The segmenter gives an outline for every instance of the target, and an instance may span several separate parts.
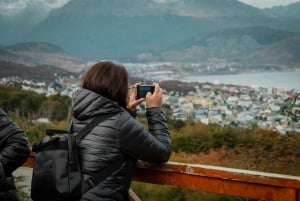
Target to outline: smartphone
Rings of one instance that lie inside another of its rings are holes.
[[[155,89],[154,85],[138,85],[137,88],[137,95],[136,99],[142,98],[146,98],[145,97],[147,93],[147,92],[151,92],[152,94],[154,91],[154,87]]]

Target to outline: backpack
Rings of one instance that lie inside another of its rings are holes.
[[[81,130],[78,134],[62,130],[46,129],[46,137],[38,141],[33,144],[32,151],[35,152],[35,162],[32,175],[31,190],[31,197],[33,201],[75,201],[80,199],[81,195],[93,187],[102,180],[109,176],[121,166],[122,161],[119,161],[112,166],[108,166],[102,171],[96,175],[92,175],[88,180],[84,180],[81,170],[77,150],[77,145],[81,139],[91,131],[94,127],[107,118],[113,115],[104,115],[95,118]]]

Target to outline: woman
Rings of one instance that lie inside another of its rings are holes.
[[[73,119],[71,126],[72,130],[77,132],[95,117],[99,115],[115,114],[96,126],[79,144],[79,152],[83,174],[87,177],[93,173],[100,172],[107,166],[113,167],[118,161],[122,162],[116,171],[82,195],[81,200],[89,201],[122,200],[129,200],[128,192],[131,183],[131,179],[137,160],[157,163],[166,162],[169,158],[171,150],[169,133],[164,113],[161,108],[162,102],[162,90],[157,83],[154,83],[155,89],[152,95],[149,91],[145,98],[136,99],[136,88],[139,83],[135,84],[133,88],[128,91],[128,74],[124,66],[107,61],[97,63],[91,67],[84,77],[81,88],[74,92],[72,105]],[[138,122],[134,118],[136,115],[134,111],[137,105],[146,100],[146,114],[148,122],[149,132]]]
[[[18,125],[13,122],[0,107],[0,200],[7,201],[19,201],[18,196],[15,184],[12,173],[25,162],[30,153],[30,149],[28,141],[24,131],[20,129]]]

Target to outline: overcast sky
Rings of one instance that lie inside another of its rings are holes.
[[[66,4],[66,3],[71,0],[0,0],[0,14],[9,15],[15,15],[29,8],[33,9],[38,7],[41,11],[46,13],[50,11],[50,10],[54,8],[58,8]],[[261,8],[265,8],[280,5],[288,5],[288,4],[300,1],[300,0],[239,0],[249,5]],[[155,0],[154,1],[158,2],[177,1],[181,1],[179,0]]]
[[[22,12],[27,9],[33,9],[37,8],[41,10],[43,12],[48,12],[52,9],[54,8],[58,8],[66,4],[69,0],[0,0],[0,14],[11,16],[15,15]]]
[[[300,1],[300,0],[239,0],[239,1],[247,4],[253,6],[261,8],[268,8],[274,6],[283,5],[287,5],[291,3],[298,2]]]

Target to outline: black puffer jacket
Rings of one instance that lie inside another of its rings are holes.
[[[18,199],[17,193],[14,181],[12,176],[12,172],[14,171],[25,162],[30,153],[30,149],[29,144],[27,138],[25,134],[7,115],[0,107],[0,201],[17,201]]]
[[[118,161],[122,160],[123,162],[119,169],[82,196],[81,201],[100,201],[117,200],[119,201],[128,200],[128,190],[130,186],[132,174],[135,166],[138,159],[149,162],[156,162],[154,163],[166,162],[169,158],[171,150],[169,133],[164,114],[160,108],[151,108],[147,109],[146,114],[148,121],[149,131],[145,130],[143,126],[130,115],[126,110],[122,108],[116,103],[111,101],[100,95],[85,89],[78,89],[73,96],[73,113],[74,119],[72,125],[72,131],[78,131],[82,128],[96,116],[111,113],[115,113],[115,115],[102,122],[91,131],[79,144],[79,151],[82,164],[83,173],[88,175],[92,173],[99,172],[107,166],[114,164]]]

